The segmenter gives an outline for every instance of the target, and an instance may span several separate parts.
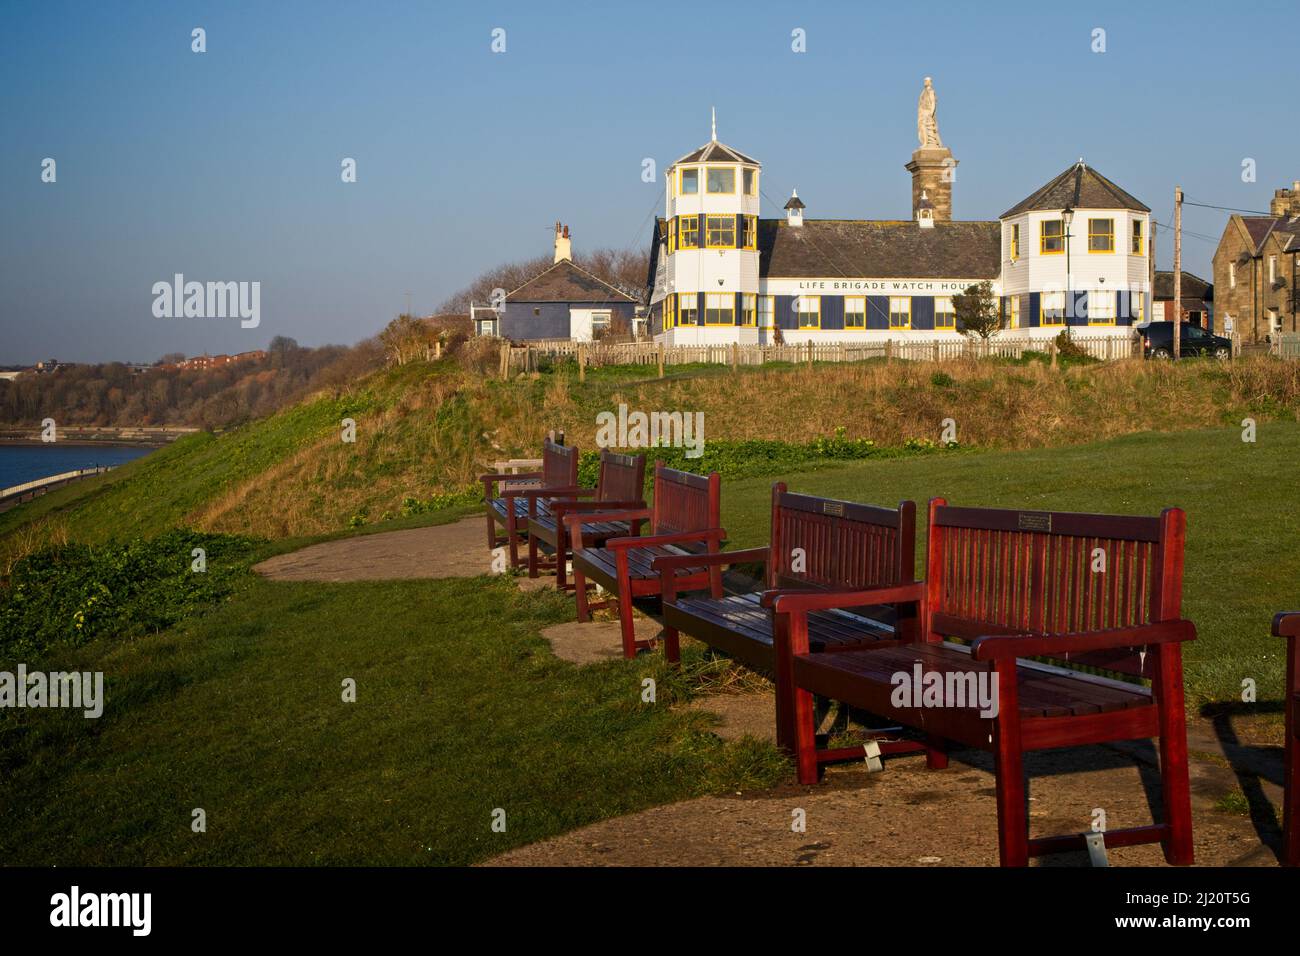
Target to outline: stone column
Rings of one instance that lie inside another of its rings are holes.
[[[913,152],[911,161],[905,167],[912,175],[912,199],[913,219],[917,219],[917,208],[923,191],[933,206],[934,218],[936,222],[952,221],[952,190],[957,163],[948,147],[922,147]]]

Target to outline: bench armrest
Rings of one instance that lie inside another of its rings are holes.
[[[522,498],[535,499],[541,497],[552,497],[571,496],[589,490],[573,486],[554,486],[548,487],[543,486],[535,488],[515,489],[506,491],[500,496],[505,499]]]
[[[1300,635],[1300,612],[1290,611],[1288,612],[1280,612],[1274,616],[1272,624],[1272,634],[1279,637],[1292,638]]]
[[[634,522],[651,520],[653,513],[650,508],[640,508],[605,511],[582,512],[575,514],[565,514],[561,520],[565,530],[575,550],[583,548],[582,525],[616,521],[625,521]]]
[[[783,589],[764,592],[761,601],[762,606],[770,607],[777,613],[805,612],[873,605],[925,601],[926,589],[925,581],[909,583],[854,591],[838,591]]]
[[[696,531],[640,536],[633,536],[611,539],[605,543],[605,547],[614,550],[638,547],[651,547],[695,541],[720,540],[726,537],[725,529],[714,528]]]
[[[1052,635],[1036,634],[986,636],[977,638],[971,645],[971,658],[980,661],[1051,655],[1070,652],[1083,652],[1195,640],[1196,632],[1193,623],[1183,618],[1122,628]]]
[[[661,572],[667,572],[680,568],[723,566],[739,563],[756,562],[767,562],[770,550],[766,547],[757,548],[727,552],[713,552],[696,554],[660,556],[652,560],[652,569]]]
[[[495,473],[482,475],[478,479],[484,484],[486,497],[493,497],[490,490],[494,484],[507,481],[520,481],[539,480],[543,478],[543,473],[539,472],[512,474]]]

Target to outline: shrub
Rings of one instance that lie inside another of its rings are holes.
[[[250,539],[176,529],[151,539],[98,547],[73,543],[54,546],[29,554],[14,565],[7,587],[0,588],[0,659],[30,658],[59,643],[79,645],[101,636],[121,638],[159,631],[211,607],[231,594],[251,563],[254,544]],[[206,571],[192,571],[195,548],[205,549]]]

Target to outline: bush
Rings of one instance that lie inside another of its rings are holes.
[[[74,543],[55,546],[32,553],[15,564],[6,587],[0,589],[0,659],[30,658],[57,644],[80,645],[102,636],[125,638],[165,629],[188,617],[202,612],[231,595],[251,563],[254,544],[250,539],[177,529],[147,540],[97,547]],[[192,570],[194,548],[205,549],[206,571]]]

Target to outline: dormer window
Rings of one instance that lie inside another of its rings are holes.
[[[682,169],[680,175],[680,195],[694,195],[699,193],[699,169],[691,168],[693,169]]]
[[[744,194],[748,196],[752,196],[756,195],[756,170],[747,168],[743,170],[743,182]]]
[[[707,192],[711,194],[735,194],[735,169],[731,167],[708,167],[706,173]]]

